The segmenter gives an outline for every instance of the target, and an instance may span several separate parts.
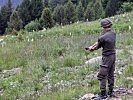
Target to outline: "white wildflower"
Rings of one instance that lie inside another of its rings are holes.
[[[88,19],[87,20],[88,22]]]
[[[122,75],[122,72],[120,71],[117,72],[119,73],[117,74]]]
[[[61,28],[64,28],[62,25]]]
[[[46,31],[46,28],[43,28],[43,31]]]
[[[33,42],[34,40],[32,37],[31,41]]]
[[[5,39],[0,39],[0,42],[4,40]]]
[[[97,55],[97,53],[93,53],[96,55]]]
[[[129,24],[129,30],[131,30],[131,26]]]
[[[12,35],[11,38],[15,38],[16,37]]]
[[[70,33],[70,37],[72,35],[71,31]]]
[[[114,19],[114,15],[113,17],[110,18]]]

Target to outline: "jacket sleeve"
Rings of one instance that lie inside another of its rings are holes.
[[[104,41],[102,37],[101,37],[99,38],[98,39],[98,43],[96,48],[98,49],[102,47],[104,42]]]

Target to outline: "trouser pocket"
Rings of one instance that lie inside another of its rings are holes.
[[[108,71],[108,66],[106,65],[100,65],[100,69],[97,77],[98,77],[98,80],[100,80],[104,78],[106,78]]]

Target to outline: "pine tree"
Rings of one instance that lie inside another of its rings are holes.
[[[94,5],[95,18],[96,19],[103,18],[104,16],[104,12],[101,0],[96,0],[95,4]]]
[[[83,20],[84,14],[84,7],[82,5],[81,1],[80,1],[76,9],[76,11],[77,17],[79,21]]]
[[[8,0],[7,4],[2,7],[1,8],[1,19],[2,23],[0,25],[1,25],[0,28],[1,26],[0,33],[0,34],[4,34],[7,27],[8,26],[7,23],[9,20],[12,13],[12,4],[11,0]]]
[[[54,10],[53,16],[55,21],[59,23],[60,25],[64,25],[65,23],[65,11],[64,6],[60,5],[58,5]]]
[[[107,4],[109,0],[102,0],[102,4],[104,9],[106,9]]]
[[[0,34],[2,34],[2,15],[0,11]]]
[[[67,3],[69,0],[61,0],[61,2],[63,5]]]
[[[49,2],[49,0],[44,0],[44,7],[49,8],[50,7]]]
[[[95,20],[95,13],[92,1],[91,3],[89,3],[85,12],[84,17],[85,20],[91,21]]]
[[[12,12],[12,8],[13,10],[12,5],[12,0],[8,0],[7,4],[8,10],[11,16]]]
[[[45,8],[42,13],[40,20],[40,23],[41,27],[46,28],[52,28],[53,26],[53,19],[51,11],[49,8]]]
[[[87,7],[89,0],[81,0],[82,4],[84,8],[88,8]]]
[[[43,4],[42,0],[31,0],[31,6],[32,4],[31,9],[32,9],[31,12],[31,19],[34,20],[37,18],[38,20],[41,16],[41,15],[43,8]]]
[[[21,18],[23,22],[23,26],[24,26],[30,22],[31,20],[31,12],[30,14],[31,10],[31,5],[30,0],[23,0],[23,1],[17,9],[18,12],[20,17]]]
[[[52,12],[56,7],[57,5],[62,3],[62,0],[50,0],[50,7],[52,8]]]
[[[109,0],[106,7],[105,11],[105,15],[106,17],[115,15],[118,9],[118,0]]]
[[[18,12],[16,11],[14,11],[11,16],[10,19],[10,21],[8,23],[8,29],[19,31],[21,29],[22,29],[23,26],[22,21],[19,16]]]
[[[69,0],[67,4],[65,6],[65,10],[66,22],[67,24],[74,23],[75,22],[77,18],[76,17],[76,12],[75,7],[71,1]]]

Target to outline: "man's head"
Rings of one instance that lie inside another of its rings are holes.
[[[108,18],[104,18],[106,19],[102,19],[101,22],[101,27],[105,28],[103,29],[107,28],[111,28],[112,24],[112,21]]]

